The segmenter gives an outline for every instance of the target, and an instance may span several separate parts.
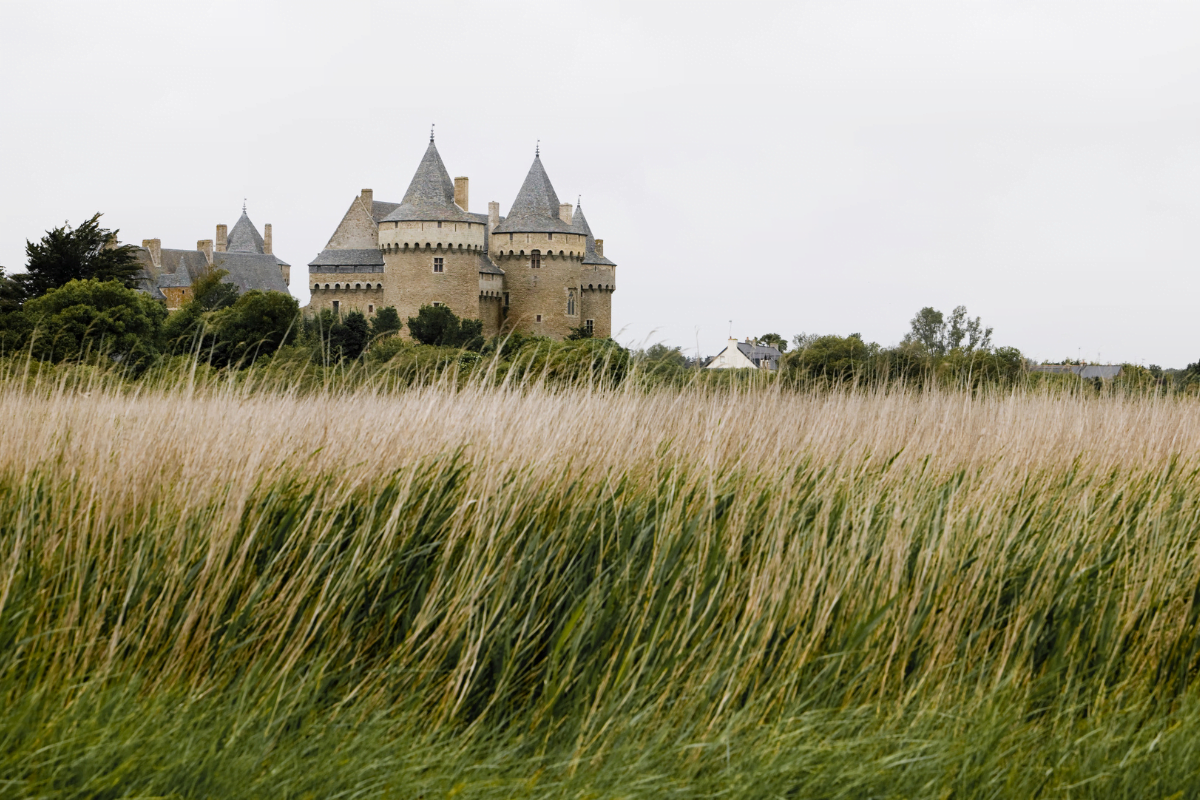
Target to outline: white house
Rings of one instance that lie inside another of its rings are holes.
[[[753,369],[776,370],[781,353],[778,349],[772,346],[767,346],[748,340],[741,342],[734,338],[730,338],[727,347],[710,361],[706,368],[713,369],[729,369],[748,368]]]

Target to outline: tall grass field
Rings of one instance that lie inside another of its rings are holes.
[[[218,385],[145,388],[7,376],[0,386],[0,798],[1180,798],[1200,796],[1200,405],[1192,398],[1065,393],[681,388],[657,390],[441,384],[400,390],[293,391]]]

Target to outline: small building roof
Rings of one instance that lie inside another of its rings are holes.
[[[583,213],[581,203],[576,207],[572,220],[571,231],[577,233],[585,235],[586,239],[585,254],[582,264],[616,266],[615,262],[599,255],[596,250],[596,241]]]
[[[338,266],[384,266],[384,260],[382,252],[376,249],[349,249],[345,250],[325,249],[308,266],[313,267]]]
[[[1110,380],[1120,376],[1123,371],[1123,365],[1083,365],[1061,364],[1043,364],[1031,367],[1029,371],[1056,374],[1073,374],[1088,379],[1099,378],[1103,380]]]
[[[179,260],[177,270],[173,273],[160,275],[157,285],[159,289],[166,288],[177,288],[190,287],[192,283],[192,279],[185,259],[182,255]]]
[[[507,217],[495,229],[495,233],[532,232],[572,232],[571,227],[559,218],[559,200],[540,160],[540,155],[536,155],[532,165],[513,204]]]

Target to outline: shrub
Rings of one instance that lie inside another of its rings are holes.
[[[31,353],[38,358],[53,361],[75,360],[91,354],[104,354],[137,370],[143,369],[160,351],[162,325],[168,313],[162,305],[148,296],[124,286],[121,281],[74,280],[26,303],[19,314],[24,320],[11,320],[12,329],[24,332]]]

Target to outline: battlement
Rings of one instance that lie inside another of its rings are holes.
[[[380,223],[378,238],[380,248],[386,252],[391,252],[421,249],[434,249],[476,251],[484,251],[486,235],[486,224],[479,222],[441,222],[400,221]]]

